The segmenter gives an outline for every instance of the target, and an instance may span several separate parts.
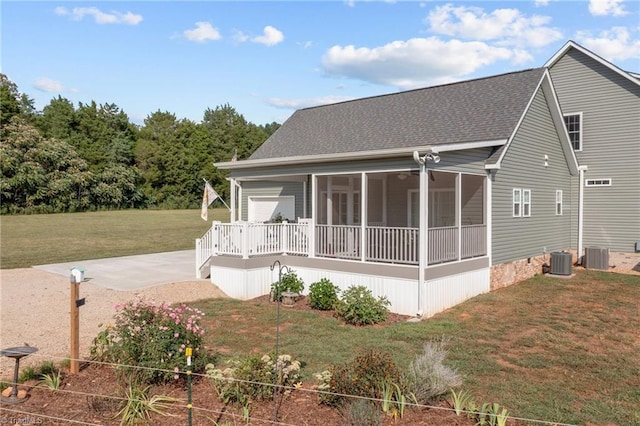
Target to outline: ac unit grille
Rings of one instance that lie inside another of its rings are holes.
[[[585,248],[585,268],[590,269],[596,269],[607,270],[609,267],[609,249],[597,248]]]
[[[572,269],[572,256],[570,253],[560,252],[552,252],[551,255],[551,274],[558,275],[571,275]]]

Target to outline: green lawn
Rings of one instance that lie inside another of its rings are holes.
[[[329,315],[284,308],[280,310],[280,353],[289,353],[304,363],[304,374],[307,379],[332,364],[349,360],[365,347],[389,351],[401,367],[406,366],[427,340],[445,337],[450,339],[449,363],[457,368],[464,378],[463,388],[471,392],[478,402],[496,402],[508,409],[513,416],[561,423],[607,425],[640,425],[640,277],[594,271],[579,271],[573,279],[554,279],[540,276],[495,292],[479,296],[434,317],[418,323],[399,323],[382,327],[347,327]],[[210,225],[201,220],[197,210],[178,211],[128,211],[1,217],[1,268],[12,268],[66,261],[194,248],[194,239],[202,235]],[[251,352],[265,353],[274,349],[276,338],[276,305],[265,302],[218,299],[198,302],[197,307],[205,311],[206,345],[224,358]],[[209,217],[225,221],[229,218],[226,209],[216,209]]]
[[[226,208],[210,209],[208,223],[200,219],[200,210],[134,210],[42,215],[0,215],[0,267],[4,269],[29,267],[34,265],[168,251],[191,249],[195,247],[195,239],[200,237],[209,229],[211,220],[228,221],[229,214]]]
[[[363,348],[378,348],[392,353],[397,363],[404,368],[421,349],[423,343],[431,339],[449,338],[450,362],[464,377],[463,388],[471,392],[478,402],[496,402],[508,408],[512,416],[571,424],[640,425],[640,301],[640,277],[592,271],[580,271],[572,280],[537,277],[502,290],[480,296],[420,323],[399,323],[379,328],[345,326],[332,316],[281,307],[280,316],[279,353],[288,353],[303,362],[306,380],[313,381],[312,375],[331,365],[351,359]],[[276,305],[268,302],[225,300],[206,300],[195,305],[206,313],[207,345],[226,358],[249,353],[266,353],[274,349],[276,338]]]

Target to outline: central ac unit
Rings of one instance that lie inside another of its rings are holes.
[[[596,269],[607,270],[609,267],[609,249],[597,248],[585,248],[585,268],[590,269]]]
[[[556,275],[571,275],[572,269],[572,257],[571,253],[561,252],[552,252],[551,255],[551,274]]]

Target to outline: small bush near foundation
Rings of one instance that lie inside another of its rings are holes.
[[[319,281],[315,282],[310,285],[309,302],[310,306],[314,309],[323,310],[332,310],[338,300],[338,292],[339,288],[326,278],[324,278]]]
[[[423,404],[428,404],[434,400],[448,393],[450,389],[455,388],[461,385],[462,381],[460,376],[455,369],[447,366],[444,363],[447,353],[445,348],[447,343],[445,339],[440,339],[442,340],[424,343],[423,353],[416,356],[409,366],[405,377],[407,390],[414,395],[418,403]]]
[[[281,300],[283,292],[291,292],[301,294],[304,289],[304,283],[302,279],[298,277],[295,271],[291,271],[286,273],[281,276],[279,281],[272,283],[272,288],[271,297],[273,301]]]
[[[372,350],[367,350],[349,362],[331,367],[329,371],[330,377],[328,390],[332,394],[323,394],[319,402],[332,406],[340,406],[346,402],[346,397],[340,395],[351,395],[369,398],[381,399],[383,386],[389,383],[400,383],[401,376],[396,365],[388,353]]]
[[[388,315],[390,302],[384,297],[375,298],[370,290],[363,286],[352,286],[343,292],[341,299],[335,305],[336,315],[341,318],[347,323],[355,325],[365,325],[381,323],[385,321]]]

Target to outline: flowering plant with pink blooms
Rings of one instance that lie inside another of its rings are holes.
[[[204,314],[199,310],[186,305],[172,306],[166,303],[157,303],[137,300],[116,306],[115,323],[103,329],[94,340],[91,350],[93,357],[105,361],[114,363],[128,373],[132,373],[144,383],[163,383],[180,377],[179,373],[187,368],[186,348],[192,347],[192,372],[203,371],[207,361],[207,355],[202,346],[205,330],[201,327],[200,322]]]

